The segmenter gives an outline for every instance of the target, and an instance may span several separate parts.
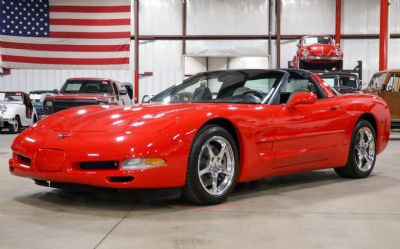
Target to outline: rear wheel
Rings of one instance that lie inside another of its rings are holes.
[[[369,176],[373,170],[376,159],[376,136],[375,131],[373,127],[368,121],[364,120],[359,120],[356,125],[354,130],[349,152],[348,161],[346,166],[341,168],[335,168],[335,171],[339,176],[347,178],[364,178]]]
[[[235,185],[238,171],[238,166],[239,160],[237,147],[234,140],[228,131],[221,127],[213,125],[209,125],[200,130],[198,134],[195,138],[190,152],[187,172],[186,185],[183,190],[183,195],[184,199],[190,202],[200,204],[216,204],[225,201],[227,197],[233,189]]]
[[[9,129],[9,133],[14,134],[18,133],[18,132],[20,129],[21,125],[20,120],[18,116],[15,117],[15,122],[13,124],[9,123],[7,128]]]

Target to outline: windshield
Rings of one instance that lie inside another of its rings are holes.
[[[305,37],[303,40],[303,45],[321,44],[332,44],[332,38],[328,36],[320,36],[316,37]]]
[[[370,87],[375,88],[381,88],[382,86],[383,83],[384,85],[387,75],[389,74],[386,72],[384,73],[377,73],[373,75],[369,84]]]
[[[181,84],[171,87],[152,98],[151,102],[175,103],[194,102],[218,102],[241,103],[261,103],[262,101],[273,88],[275,84],[281,80],[284,74],[283,72],[260,70],[239,70],[237,71],[230,71],[208,72],[197,75],[185,81]]]
[[[327,77],[323,77],[319,76],[323,79],[323,81],[329,85],[329,86],[334,87],[335,85],[335,81],[336,77],[334,76]]]
[[[0,101],[9,102],[23,102],[22,95],[21,93],[15,92],[8,92],[4,93],[0,93]]]
[[[61,89],[62,94],[63,93],[93,93],[108,94],[113,94],[111,82],[107,81],[95,80],[67,80],[66,82]]]

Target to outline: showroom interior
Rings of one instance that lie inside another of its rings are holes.
[[[400,248],[400,172],[398,168],[400,138],[400,0],[23,0],[0,0],[0,248],[363,248]]]

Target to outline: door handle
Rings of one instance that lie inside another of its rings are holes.
[[[339,109],[339,106],[338,105],[334,105],[329,108],[334,111]]]

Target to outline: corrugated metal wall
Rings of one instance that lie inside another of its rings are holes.
[[[187,30],[189,35],[223,35],[227,34],[236,35],[255,35],[268,34],[268,2],[264,0],[187,0],[188,12],[188,21]],[[140,79],[140,99],[144,94],[157,92],[183,79],[182,48],[182,41],[149,41],[140,43],[140,73],[146,72],[153,72],[153,77],[144,77]],[[282,34],[334,34],[335,20],[335,0],[282,0]],[[66,78],[80,76],[109,77],[121,81],[133,81],[133,71],[95,70],[13,70],[10,76],[0,76],[0,90],[17,90],[50,89],[59,88]],[[181,19],[182,8],[180,0],[140,0],[140,33],[144,35],[180,35],[182,26]],[[364,34],[379,33],[379,0],[343,0],[342,29],[342,34]],[[378,39],[369,40],[342,40],[345,58],[344,65],[347,69],[355,66],[357,60],[363,60],[364,72],[364,79],[368,80],[372,74],[378,69]],[[244,54],[250,51],[252,55],[267,56],[267,41],[225,41],[218,43],[223,47],[235,46],[239,43]],[[391,39],[389,47],[389,68],[400,68],[400,39]],[[400,0],[391,0],[390,31],[400,34]],[[296,50],[296,41],[283,41],[281,51],[281,67],[287,67],[287,61],[291,60]],[[189,41],[188,46],[188,52],[198,51],[214,47],[218,41],[209,42],[203,41]],[[275,63],[275,46],[273,42],[272,62]]]

